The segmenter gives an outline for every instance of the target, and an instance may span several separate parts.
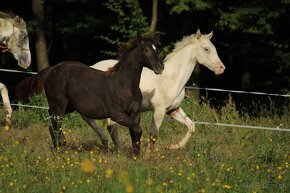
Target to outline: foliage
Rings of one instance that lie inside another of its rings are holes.
[[[281,50],[284,48],[280,48],[276,50],[275,54],[275,58],[278,58],[277,64],[278,64],[276,68],[275,69],[277,75],[276,79],[278,76],[280,80],[278,81],[268,82],[269,85],[273,85],[273,84],[277,87],[280,85],[276,85],[277,83],[285,85],[285,87],[281,89],[281,92],[289,95],[290,91],[290,53],[287,53]],[[290,45],[286,44],[287,48]]]
[[[110,26],[111,32],[107,34],[102,35],[101,38],[108,42],[108,43],[118,47],[122,43],[126,42],[131,39],[135,39],[138,32],[143,33],[149,33],[149,25],[146,18],[143,13],[138,1],[134,0],[110,0],[103,5],[108,9],[111,10],[115,17],[115,22]],[[107,51],[103,51],[103,53],[112,56],[116,56],[116,52]]]
[[[213,2],[210,0],[205,1],[203,0],[167,0],[166,3],[171,6],[170,12],[171,14],[175,13],[179,14],[182,12],[190,11],[201,10],[205,10],[209,9],[213,7]]]
[[[285,10],[278,9],[273,9],[272,7],[262,6],[242,6],[236,7],[230,7],[225,11],[220,11],[220,19],[217,24],[218,27],[225,30],[226,29],[234,31],[241,31],[249,33],[268,34],[273,34],[274,30],[271,21],[278,18],[285,13]]]
[[[57,151],[51,149],[51,141],[47,127],[49,125],[41,120],[37,123],[30,122],[26,125],[8,130],[0,129],[0,180],[1,192],[108,192],[140,193],[157,192],[270,192],[285,192],[289,191],[290,177],[289,132],[268,131],[243,128],[227,127],[196,124],[196,132],[184,149],[175,151],[169,151],[164,148],[166,144],[176,142],[182,138],[186,131],[185,127],[167,116],[161,127],[161,132],[156,145],[156,149],[149,160],[145,157],[146,147],[148,143],[150,114],[146,113],[142,115],[143,136],[142,141],[142,154],[136,161],[128,157],[131,147],[128,129],[120,130],[121,140],[125,149],[118,152],[114,151],[104,152],[100,147],[100,141],[92,130],[81,124],[77,124],[63,127],[68,141],[67,148]],[[234,102],[229,98],[228,102],[219,110],[210,106],[208,101],[194,101],[187,97],[182,105],[187,113],[197,121],[207,121],[254,125],[262,125],[274,127],[279,123],[284,123],[283,127],[290,127],[289,108],[285,108],[284,112],[280,116],[265,111],[255,118],[237,111]],[[26,116],[27,112],[36,117],[39,115],[31,109],[15,111],[15,122],[21,125],[21,116]],[[34,102],[42,100],[36,97]]]

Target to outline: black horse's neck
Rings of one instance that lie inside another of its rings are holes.
[[[141,54],[143,52],[139,50],[137,50],[141,48],[137,48],[132,51],[132,52],[126,59],[120,60],[121,64],[120,68],[117,74],[122,78],[122,80],[125,84],[132,85],[136,85],[139,87],[140,80],[143,67],[143,65],[142,65],[144,61],[142,61],[143,58]],[[123,81],[126,80],[126,82]]]

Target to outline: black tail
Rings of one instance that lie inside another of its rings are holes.
[[[44,94],[44,81],[47,73],[49,69],[49,67],[47,67],[36,74],[32,76],[25,79],[16,86],[15,91],[15,95],[17,100],[23,102],[28,102],[29,98],[30,97],[36,94]]]

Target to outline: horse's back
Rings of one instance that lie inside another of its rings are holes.
[[[55,92],[52,90],[57,90],[61,93],[62,92],[70,93],[73,92],[77,92],[80,90],[85,89],[88,84],[91,88],[100,89],[99,87],[104,87],[106,82],[107,76],[104,72],[93,69],[89,67],[82,63],[75,61],[65,61],[67,62],[62,62],[50,68],[45,80],[45,90],[50,90],[47,92]]]
[[[103,72],[91,68],[79,62],[71,61],[60,63],[51,68],[48,73],[45,82],[45,90],[49,105],[53,112],[60,114],[64,112],[69,113],[76,110],[81,114],[87,117],[92,118],[107,118],[109,113],[107,112],[108,107],[106,103],[110,96],[108,93],[115,93],[108,86],[110,83],[110,76]]]

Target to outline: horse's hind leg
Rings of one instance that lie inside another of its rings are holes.
[[[107,119],[107,129],[111,136],[113,142],[116,148],[116,149],[120,149],[121,148],[121,144],[119,138],[119,131],[118,124],[110,119]]]
[[[168,112],[168,113],[171,117],[180,122],[184,124],[188,127],[188,131],[181,141],[176,144],[172,144],[168,145],[168,148],[171,149],[180,149],[184,147],[188,140],[195,131],[195,125],[191,119],[187,116],[181,107],[179,107],[176,109]]]
[[[91,119],[84,116],[82,116],[83,120],[86,121],[89,126],[92,127],[97,134],[101,140],[103,145],[106,150],[108,149],[108,139],[104,134],[99,128],[96,123],[94,119]]]
[[[12,109],[10,103],[9,97],[8,95],[8,91],[6,87],[3,83],[0,83],[0,90],[3,102],[4,109],[5,113],[5,117],[3,122],[2,122],[6,130],[7,129],[8,129],[12,127],[12,123],[11,119],[12,115]]]
[[[62,131],[61,124],[62,126],[62,117],[57,115],[51,115],[51,126],[50,124],[49,129],[53,144],[55,148],[58,148],[62,146],[65,146],[66,142],[64,135]]]

